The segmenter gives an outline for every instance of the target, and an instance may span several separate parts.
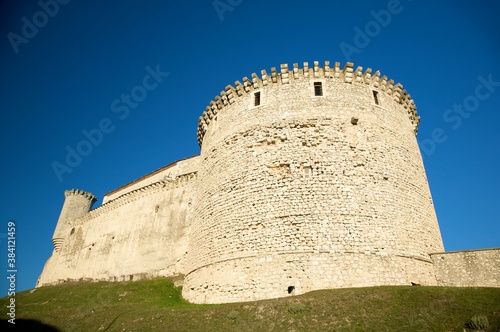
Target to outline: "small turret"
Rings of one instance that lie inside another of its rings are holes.
[[[65,191],[65,201],[60,214],[53,236],[52,240],[56,252],[59,251],[65,238],[69,235],[72,226],[72,222],[76,219],[83,216],[89,212],[93,204],[96,200],[96,198],[93,194],[78,190],[73,189]]]

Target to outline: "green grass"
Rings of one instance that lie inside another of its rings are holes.
[[[488,331],[500,331],[500,288],[396,287],[379,287],[317,291],[298,296],[272,300],[218,305],[199,305],[191,304],[182,299],[180,288],[175,287],[171,281],[163,279],[145,281],[121,283],[71,283],[40,288],[33,291],[20,292],[16,296],[16,327],[24,327],[25,331],[217,331],[379,331],[464,331],[464,325],[473,315],[483,315],[487,317],[490,327]],[[0,306],[5,309],[9,298],[1,298]]]

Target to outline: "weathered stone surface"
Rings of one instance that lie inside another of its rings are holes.
[[[58,236],[61,249],[55,250],[47,262],[38,281],[38,286],[57,283],[68,280],[110,280],[114,281],[135,280],[152,277],[181,275],[185,273],[184,258],[188,247],[192,208],[196,178],[196,172],[182,173],[193,169],[181,166],[178,162],[152,173],[117,190],[120,195],[88,213],[89,202],[79,201],[75,203],[72,199],[75,195],[67,196],[54,236]],[[87,214],[74,218],[62,218],[69,205],[71,210],[79,211],[85,207]],[[193,166],[197,164],[198,156],[182,161]],[[153,177],[160,180],[151,183]]]
[[[495,249],[473,250],[431,254],[431,257],[436,267],[436,273],[438,285],[445,286],[472,287],[500,287],[500,249]]]
[[[205,118],[198,131],[201,150],[196,199],[188,255],[188,270],[182,294],[192,302],[227,302],[260,299],[288,295],[289,286],[293,286],[295,294],[325,288],[383,285],[436,284],[433,265],[428,253],[444,250],[415,134],[417,125],[415,105],[407,99],[395,98],[386,77],[380,81],[358,75],[359,79],[353,80],[353,64],[348,63],[336,78],[315,63],[313,68],[295,70],[296,75],[289,75],[287,66],[283,65],[275,83],[253,86],[230,104],[217,109],[217,118]],[[259,105],[255,105],[254,93],[260,93]]]
[[[444,251],[440,233],[416,137],[419,119],[414,102],[401,84],[367,68],[365,72],[348,62],[343,69],[337,61],[332,69],[327,61],[323,68],[315,61],[313,66],[280,65],[281,73],[272,67],[270,75],[264,70],[225,88],[210,104],[199,119],[197,135],[202,154],[166,166],[107,194],[102,206],[89,212],[95,197],[82,191],[69,191],[53,237],[55,249],[39,279],[38,286],[69,280],[136,280],[141,278],[184,275],[183,297],[195,303],[214,303],[255,300],[292,295],[318,289],[383,285],[485,285],[498,287],[498,250],[487,252],[435,254]],[[475,268],[488,272],[474,273]]]

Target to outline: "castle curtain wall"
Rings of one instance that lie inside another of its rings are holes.
[[[142,278],[184,276],[183,297],[194,303],[215,303],[248,301],[293,295],[320,289],[388,285],[499,286],[499,249],[445,253],[423,164],[416,138],[419,120],[414,102],[402,85],[369,69],[326,62],[322,68],[315,61],[313,66],[281,65],[281,72],[272,67],[270,75],[265,71],[230,85],[208,106],[199,119],[197,136],[201,149],[200,155],[175,162],[105,194],[103,206],[90,210],[96,198],[91,194],[78,190],[67,191],[64,205],[53,236],[54,250],[39,279],[38,286],[73,280],[137,280]]]
[[[38,286],[70,280],[134,280],[162,276],[172,276],[185,274],[184,258],[189,240],[192,206],[194,202],[193,192],[196,180],[196,172],[178,176],[173,180],[156,182],[121,196],[88,213],[82,217],[71,221],[59,251],[54,251],[48,261],[38,282]]]

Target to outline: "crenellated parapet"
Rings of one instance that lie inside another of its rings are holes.
[[[88,214],[97,199],[93,194],[77,189],[73,189],[65,191],[65,199],[52,239],[56,253],[60,250],[70,229],[76,220]]]
[[[175,175],[162,171],[154,182],[143,181],[141,186],[117,196],[91,211],[91,202],[95,201],[95,196],[79,190],[69,190],[65,192],[65,201],[52,239],[54,246],[52,257],[47,261],[36,287],[67,281],[97,281],[101,280],[114,281],[128,281],[159,277],[176,277],[185,273],[184,258],[187,248],[191,220],[190,217],[197,174],[196,170],[177,168]]]
[[[241,81],[236,81],[234,85],[227,85],[223,91],[210,102],[203,114],[199,117],[197,135],[198,142],[201,147],[203,139],[208,127],[211,122],[223,108],[236,102],[238,98],[248,95],[253,91],[270,85],[291,84],[295,81],[302,80],[312,80],[317,79],[334,80],[348,84],[368,85],[392,98],[397,103],[403,106],[408,114],[408,117],[414,127],[415,133],[417,133],[420,118],[417,114],[417,110],[414,102],[409,93],[403,89],[402,83],[396,83],[391,79],[386,76],[382,76],[378,70],[374,72],[370,67],[363,71],[363,67],[359,66],[355,68],[353,63],[347,62],[342,69],[339,62],[335,62],[332,68],[329,61],[325,61],[323,67],[320,66],[318,61],[314,61],[313,66],[309,67],[309,62],[304,62],[301,69],[296,62],[291,69],[287,64],[281,64],[279,73],[275,67],[271,68],[271,72],[267,74],[266,70],[262,70],[260,76],[255,73],[251,74],[251,78],[245,77]]]
[[[89,200],[91,203],[91,204],[95,203],[97,199],[96,196],[91,193],[83,191],[83,190],[76,189],[72,189],[70,190],[66,190],[65,193],[65,197],[74,196],[82,196]]]
[[[142,199],[147,196],[155,193],[159,191],[167,191],[184,186],[196,180],[197,176],[197,172],[189,172],[191,173],[182,174],[173,178],[165,178],[159,181],[150,184],[140,188],[136,189],[114,199],[109,201],[93,210],[88,214],[84,215],[76,221],[76,224],[82,224],[95,218],[103,214],[105,214],[115,209],[128,204],[134,201]]]

